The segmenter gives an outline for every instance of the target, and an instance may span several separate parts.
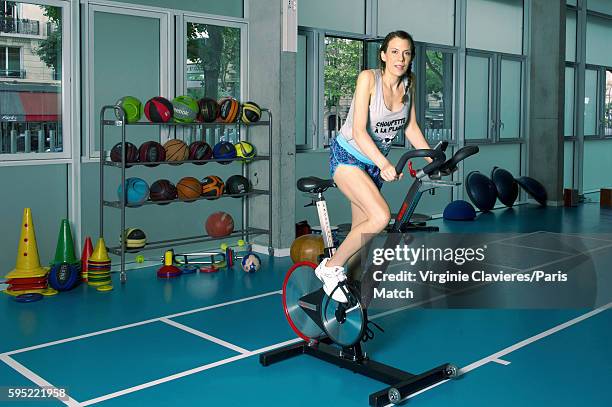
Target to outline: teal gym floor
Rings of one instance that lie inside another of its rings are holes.
[[[313,405],[368,406],[368,395],[387,386],[307,356],[301,356],[266,367],[259,365],[258,353],[297,340],[283,317],[280,292],[283,276],[290,264],[289,258],[263,258],[262,270],[253,275],[238,271],[185,275],[168,281],[155,278],[155,266],[128,272],[128,283],[122,286],[114,274],[115,291],[103,293],[82,285],[71,291],[30,304],[17,304],[8,296],[0,296],[0,324],[3,328],[0,343],[0,387],[5,395],[8,388],[50,385],[67,389],[71,399],[22,402],[27,405],[177,406],[308,406]],[[610,406],[609,386],[612,375],[612,297],[599,308],[588,310],[457,310],[405,309],[379,316],[376,321],[386,329],[365,346],[371,358],[414,373],[451,361],[466,373],[457,380],[447,381],[412,397],[408,404],[419,406]],[[599,204],[586,204],[576,208],[539,208],[531,204],[481,215],[474,223],[454,223],[436,220],[442,232],[490,232],[517,233],[528,242],[545,242],[549,237],[564,234],[579,241],[592,258],[608,269],[612,262],[612,239],[594,235],[612,232],[612,210],[600,210]],[[610,284],[608,277],[599,284]]]

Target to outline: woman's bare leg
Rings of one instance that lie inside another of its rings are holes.
[[[366,243],[369,238],[385,229],[390,219],[390,212],[387,204],[373,181],[364,171],[357,167],[344,165],[339,165],[335,172],[334,179],[337,186],[350,201],[353,208],[357,207],[361,212],[353,213],[353,224],[350,232],[335,253],[327,263],[327,267],[341,266]]]

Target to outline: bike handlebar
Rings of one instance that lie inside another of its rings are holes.
[[[434,160],[421,170],[427,174],[432,173],[439,167],[445,163],[446,157],[442,150],[434,149],[418,149],[416,150],[412,150],[407,152],[402,155],[396,167],[396,173],[399,174],[402,172],[407,161],[413,158],[420,157],[428,157]]]

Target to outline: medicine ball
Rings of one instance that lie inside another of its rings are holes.
[[[261,109],[256,103],[252,102],[247,102],[242,105],[242,111],[241,118],[242,122],[248,124],[256,122],[260,120],[261,116]]]
[[[173,109],[172,103],[165,98],[159,96],[150,99],[146,103],[144,107],[144,111],[145,115],[149,121],[159,123],[165,123],[171,120],[174,114]]]
[[[227,179],[226,183],[225,188],[226,193],[231,195],[242,194],[250,192],[251,188],[250,183],[248,179],[241,175],[233,175]],[[238,196],[233,196],[233,198],[241,198]]]
[[[207,160],[212,158],[213,152],[211,146],[207,143],[203,141],[195,141],[189,145],[189,153],[188,160]],[[206,162],[193,162],[197,165],[202,165],[206,164]]]
[[[126,147],[125,158],[125,163],[133,163],[138,161],[138,151],[137,147],[133,144],[126,141],[125,143]],[[111,150],[110,157],[112,162],[121,162],[122,158],[122,153],[121,155],[122,147],[122,143],[120,142],[115,144]]]
[[[142,204],[148,199],[150,190],[148,184],[143,179],[135,177],[130,177],[125,180],[125,195],[123,195],[123,188],[121,184],[118,189],[118,196],[120,201],[123,196],[125,200],[125,204],[131,206],[137,206]]]
[[[165,150],[166,156],[166,161],[183,161],[187,159],[189,155],[189,149],[187,145],[184,141],[177,139],[169,139],[163,146]]]
[[[172,103],[174,112],[173,116],[175,121],[181,123],[190,123],[195,121],[197,116],[199,112],[199,106],[197,100],[192,97],[187,95],[182,95],[184,96],[179,96],[173,99]]]
[[[146,236],[144,232],[140,229],[136,228],[127,228],[124,233],[125,247],[128,249],[138,249],[143,248],[146,244]]]
[[[235,146],[229,142],[225,141],[221,141],[215,145],[213,149],[213,157],[216,159],[232,159],[236,157],[237,152]],[[217,161],[221,164],[225,165],[231,163],[231,160],[227,161]]]
[[[209,98],[203,98],[198,101],[199,113],[197,117],[198,121],[203,122],[208,122],[206,123],[214,122],[217,118],[219,114],[219,106],[216,100]]]
[[[250,143],[246,141],[240,141],[234,145],[236,150],[237,156],[242,158],[244,162],[248,162],[252,161],[252,158],[256,156],[256,150],[254,146]]]
[[[259,270],[261,266],[261,260],[257,254],[253,253],[249,253],[243,257],[241,261],[241,267],[244,272],[251,273],[255,272]]]
[[[219,103],[219,117],[226,123],[231,123],[237,120],[239,110],[239,104],[237,100],[232,98],[224,98]]]
[[[224,184],[222,180],[218,176],[212,175],[206,177],[202,179],[201,183],[202,187],[201,191],[201,195],[205,197],[209,197],[210,199],[214,199],[218,198],[222,195],[224,188]]]
[[[142,105],[140,100],[132,96],[126,96],[121,98],[116,102],[116,106],[120,107],[124,110],[125,114],[125,118],[127,123],[134,123],[139,121],[141,117]],[[120,119],[120,116],[116,110],[115,113],[117,119]]]
[[[199,197],[201,192],[201,184],[196,178],[192,177],[183,177],[177,184],[177,194],[179,199],[185,201],[192,201]]]
[[[166,201],[173,200],[177,198],[177,188],[173,183],[165,179],[161,179],[154,182],[150,187],[150,197],[151,201]],[[167,204],[168,202],[159,204],[162,205]]]
[[[223,212],[215,212],[208,217],[205,223],[205,228],[208,235],[215,238],[227,236],[233,232],[234,228],[234,223],[233,219],[229,213]]]
[[[313,234],[306,234],[295,239],[292,244],[290,250],[290,256],[293,262],[296,263],[304,261],[309,261],[316,264],[319,264],[319,256],[324,253],[324,243],[321,235]]]
[[[165,149],[160,143],[153,141],[147,141],[140,146],[138,152],[140,162],[160,162],[165,161],[166,155]],[[150,167],[154,167],[160,164],[145,164],[146,166]]]

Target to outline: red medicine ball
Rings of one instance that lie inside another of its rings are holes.
[[[145,115],[149,121],[159,123],[164,123],[170,121],[172,118],[174,113],[172,103],[164,97],[158,96],[159,97],[154,97],[147,101],[144,107],[144,111]]]
[[[217,238],[218,237],[222,237],[230,235],[234,229],[234,223],[233,219],[229,213],[223,212],[215,212],[208,217],[205,224],[205,229],[209,236]]]

